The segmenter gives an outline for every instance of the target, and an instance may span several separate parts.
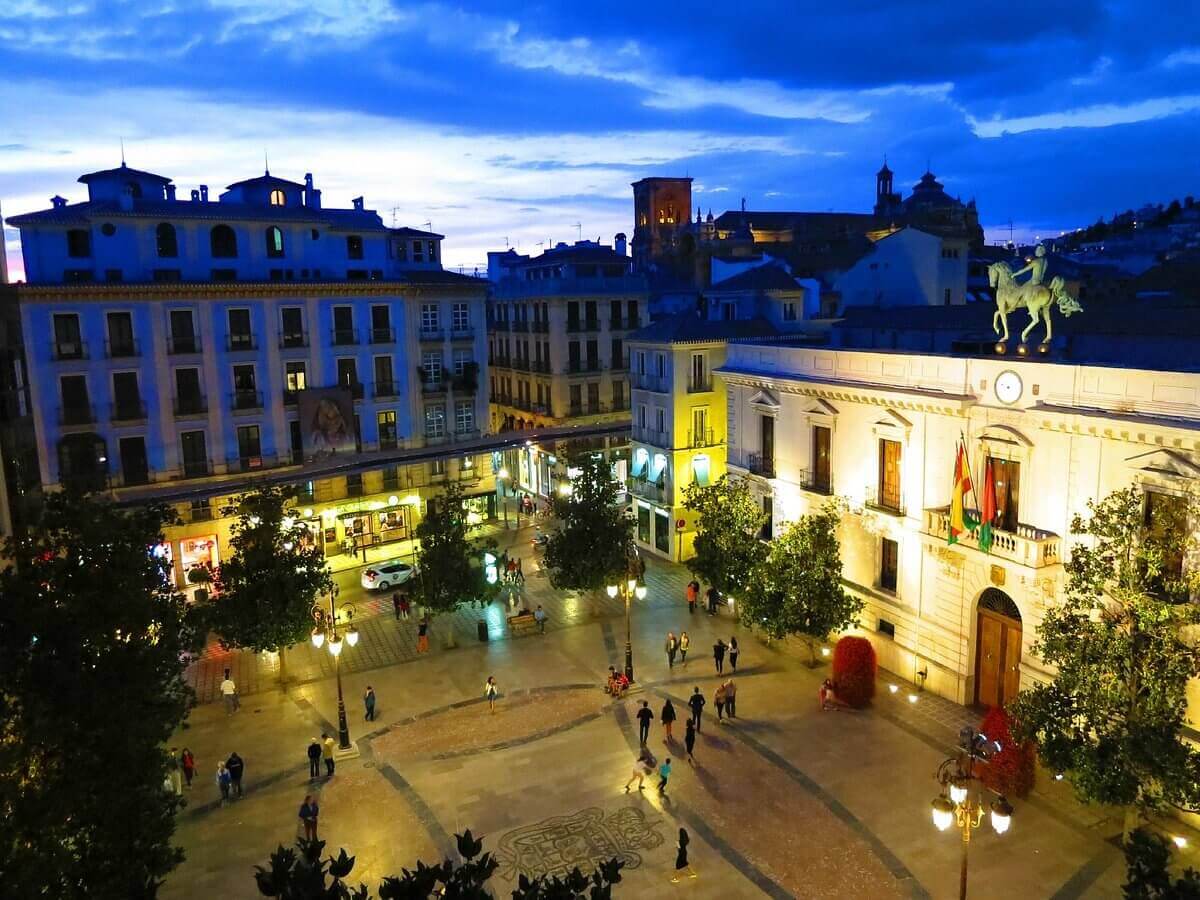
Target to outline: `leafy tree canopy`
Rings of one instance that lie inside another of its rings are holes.
[[[719,593],[736,595],[740,601],[745,595],[751,572],[767,555],[767,546],[758,538],[767,517],[742,480],[732,481],[726,475],[707,487],[694,482],[685,491],[685,507],[698,514],[697,531],[694,543],[695,556],[686,563],[697,578],[714,586]]]
[[[572,457],[569,468],[578,470],[568,495],[554,497],[554,510],[560,527],[549,535],[545,551],[544,562],[552,586],[558,589],[598,592],[627,573],[634,552],[632,519],[619,501],[619,486],[613,477],[610,463],[599,453],[584,452]]]
[[[295,495],[294,487],[265,487],[237,497],[231,509],[238,515],[232,527],[231,556],[213,573],[218,595],[206,605],[210,628],[217,633],[223,646],[248,648],[257,651],[282,651],[307,637],[312,626],[311,607],[333,585],[321,550],[308,540],[307,530],[288,512],[288,504]]]
[[[854,626],[864,603],[842,589],[840,547],[836,531],[841,517],[836,502],[830,502],[818,511],[789,524],[771,542],[767,554],[751,570],[747,589],[739,600],[741,617],[744,624],[760,627],[772,638],[780,639],[793,634],[802,637],[810,651],[811,662],[815,665],[817,647],[833,633]]]
[[[462,486],[452,481],[439,499],[430,503],[426,514],[415,530],[421,544],[417,556],[417,573],[412,582],[414,594],[421,604],[434,613],[453,612],[461,603],[472,601],[486,602],[496,591],[487,581],[483,555],[494,545],[490,542],[472,540],[470,536],[474,529],[463,506]]]
[[[171,588],[168,564],[153,550],[161,544],[163,526],[173,518],[158,504],[122,510],[99,498],[58,492],[47,497],[40,520],[32,525],[25,540],[8,542],[8,554],[17,563],[0,573],[0,813],[5,824],[0,848],[4,896],[127,900],[154,897],[162,878],[178,864],[183,854],[170,844],[178,798],[166,788],[167,754],[160,748],[185,717],[192,697],[183,677],[187,652],[197,649],[203,637],[181,596]]]
[[[1081,800],[1126,806],[1125,834],[1129,835],[1141,814],[1170,805],[1194,809],[1200,801],[1200,754],[1180,735],[1186,719],[1188,681],[1200,674],[1200,650],[1187,632],[1200,621],[1200,607],[1186,599],[1196,586],[1195,576],[1184,574],[1181,564],[1190,539],[1196,506],[1190,498],[1157,498],[1148,517],[1146,495],[1131,487],[1089,504],[1089,518],[1075,517],[1071,531],[1085,538],[1071,550],[1065,601],[1047,609],[1034,651],[1058,671],[1052,682],[1036,685],[1018,696],[1014,712],[1021,736],[1035,739],[1045,765],[1068,776]]]
[[[1131,835],[1125,846],[1125,857],[1127,869],[1127,879],[1123,887],[1124,900],[1200,900],[1200,873],[1190,867],[1177,879],[1173,878],[1169,869],[1170,849],[1165,838],[1139,827]]]

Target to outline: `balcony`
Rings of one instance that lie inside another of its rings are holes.
[[[832,484],[831,473],[827,470],[823,472],[808,469],[800,470],[800,485],[803,490],[825,496],[832,496]]]
[[[659,430],[634,424],[631,430],[632,439],[651,446],[663,449],[670,449],[672,445],[670,434],[667,430]]]
[[[212,465],[208,459],[190,459],[184,458],[182,465],[182,478],[194,478],[207,477],[212,474]],[[211,518],[211,507],[210,509],[207,518]]]
[[[568,374],[578,374],[597,373],[603,370],[599,359],[588,359],[586,360],[570,360],[568,363]]]
[[[283,404],[286,406],[294,406],[298,404],[299,390],[284,389],[282,393]]]
[[[87,344],[81,340],[59,340],[51,343],[51,354],[53,359],[57,361],[66,360],[83,360],[89,358]]]
[[[171,355],[197,354],[202,352],[202,346],[199,337],[194,335],[173,335],[168,338],[167,352]]]
[[[510,367],[517,371],[529,372],[531,368],[531,364],[528,359],[517,357],[512,360]]]
[[[390,344],[396,342],[395,328],[385,327],[383,328],[372,328],[370,331],[370,344]]]
[[[666,377],[646,374],[635,374],[632,378],[632,388],[638,390],[643,390],[658,393],[667,393],[669,389]]]
[[[422,393],[427,396],[432,395],[438,395],[446,393],[448,389],[448,382],[440,379],[439,380],[423,381],[421,385]]]
[[[90,404],[63,405],[60,409],[59,424],[65,426],[72,426],[89,425],[95,422],[94,407]]]
[[[253,334],[245,333],[236,333],[227,336],[227,350],[230,352],[239,352],[254,351],[258,349],[258,342]]]
[[[331,330],[331,343],[335,346],[348,346],[359,344],[357,329],[351,328],[335,328]]]
[[[629,358],[627,354],[623,356],[612,359],[610,365],[611,371],[627,371],[629,367]]]
[[[535,359],[530,365],[530,370],[535,373],[544,374],[551,374],[551,369],[550,362],[546,360]]]
[[[199,395],[184,395],[174,398],[173,408],[175,417],[180,418],[207,414],[207,404],[205,398]]]
[[[229,469],[233,471],[248,472],[260,470],[267,467],[267,460],[260,454],[247,454],[231,458],[228,462]]]
[[[126,340],[118,340],[114,341],[110,340],[105,342],[106,356],[111,359],[116,358],[123,358],[136,357],[141,355],[139,342],[132,339]]]
[[[1032,568],[1038,568],[1061,563],[1061,537],[1057,534],[1019,523],[1015,532],[995,530],[989,555]],[[949,538],[950,513],[949,506],[924,510],[924,533],[943,542]],[[977,535],[967,533],[957,536],[957,544],[979,550]]]
[[[398,446],[398,441],[395,433],[389,434],[381,433],[379,438],[378,445],[380,450],[395,450]],[[383,487],[384,491],[389,489],[387,483],[388,479],[385,478]]]
[[[303,332],[287,333],[281,334],[279,340],[279,349],[298,349],[308,347],[309,342],[307,332]]]
[[[898,490],[894,491],[884,490],[878,485],[869,485],[866,492],[865,505],[869,508],[895,516],[904,516],[906,513],[901,494]]]
[[[338,387],[350,390],[353,400],[363,400],[365,393],[365,387],[363,383],[355,381],[355,382],[340,383]]]
[[[702,379],[689,378],[687,385],[687,393],[694,393],[711,392],[713,383],[710,375]]]
[[[575,333],[594,332],[600,330],[600,321],[596,319],[581,320],[568,320],[567,329],[567,333]]]
[[[627,486],[632,494],[643,499],[665,505],[670,495],[669,488],[665,485],[665,480],[654,482],[635,477],[627,480]]]
[[[488,329],[491,331],[510,331],[510,324],[508,320],[493,320],[488,322]]]
[[[462,327],[454,327],[451,331],[451,342],[473,341],[475,336],[475,331],[471,326],[467,325]]]
[[[549,334],[549,322],[546,320],[534,320],[531,324],[531,329],[534,333]]]
[[[442,342],[445,337],[445,332],[439,328],[422,328],[419,333],[419,340],[423,342]]]
[[[521,320],[519,319],[512,322],[512,331],[517,332],[528,333],[530,329],[528,320]]]
[[[688,443],[688,448],[700,448],[716,446],[720,443],[717,438],[714,429],[709,428],[689,432]]]
[[[147,417],[145,404],[139,399],[135,398],[116,402],[111,405],[111,420],[115,422],[128,422],[145,420]]]
[[[752,474],[765,478],[772,479],[776,477],[775,460],[773,455],[767,455],[760,453],[751,453],[746,456],[746,468]]]
[[[373,384],[372,393],[373,398],[393,398],[398,396],[398,388],[396,383],[392,381],[377,381]]]
[[[474,394],[478,389],[478,381],[476,372],[466,372],[453,378],[451,383],[453,391],[457,394],[463,395]]]
[[[236,390],[230,394],[230,408],[235,414],[257,412],[263,410],[263,392],[255,390],[242,389],[244,390]]]

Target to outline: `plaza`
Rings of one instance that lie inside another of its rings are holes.
[[[343,847],[357,859],[351,882],[375,888],[382,877],[453,853],[453,834],[469,828],[501,862],[489,886],[496,897],[510,893],[519,873],[560,872],[615,856],[627,862],[617,897],[777,897],[949,897],[957,892],[960,843],[957,831],[937,832],[929,818],[935,768],[954,748],[960,726],[979,723],[979,713],[910,686],[881,669],[875,704],[861,712],[821,713],[815,693],[828,668],[808,669],[798,648],[772,643],[735,624],[730,613],[689,615],[683,599],[686,568],[651,559],[646,576],[648,594],[632,613],[637,691],[615,703],[600,689],[608,666],[619,664],[624,642],[623,608],[606,597],[597,602],[551,590],[522,531],[510,533],[514,550],[523,553],[528,580],[520,602],[548,610],[547,633],[512,638],[505,631],[506,600],[435,620],[429,654],[415,651],[415,621],[395,621],[389,603],[359,601],[360,642],[342,656],[347,715],[360,756],[338,761],[334,776],[309,782],[305,750],[312,737],[337,731],[336,686],[321,657],[307,647],[293,650],[286,693],[267,677],[242,689],[241,709],[231,716],[205,696],[172,744],[193,750],[198,770],[174,837],[187,856],[162,891],[165,898],[257,896],[252,872],[278,845],[294,843],[302,797],[311,791],[321,803],[319,834],[330,854]],[[1118,897],[1124,872],[1116,813],[1077,805],[1066,787],[1042,774],[1032,796],[1014,803],[1013,827],[1002,837],[985,826],[972,835],[970,897]],[[665,798],[648,778],[643,792],[623,790],[638,749],[634,713],[644,699],[656,714],[647,746],[674,765]],[[738,719],[719,724],[711,699],[718,682],[710,646],[733,635],[740,641]],[[217,763],[235,750],[246,760],[245,797],[222,806],[213,778]],[[697,685],[709,700],[690,766],[681,742],[687,697]],[[678,828],[688,828],[697,879],[671,883]],[[692,651],[671,669],[661,646],[667,630],[689,632]],[[679,715],[674,741],[666,745],[658,713],[668,697]],[[496,713],[489,716],[481,685],[492,674],[501,686]],[[369,683],[378,697],[375,722],[365,722],[361,697]],[[191,673],[201,683],[209,676],[195,672],[229,660],[201,659]],[[475,622],[488,622],[489,642],[478,642]],[[445,650],[442,637],[452,628],[458,647]]]

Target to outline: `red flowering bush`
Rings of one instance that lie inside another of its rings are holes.
[[[1003,707],[991,707],[985,715],[978,730],[991,741],[999,743],[1000,747],[987,762],[980,765],[978,773],[982,781],[992,790],[1009,796],[1026,797],[1034,785],[1036,766],[1035,746],[1032,742],[1019,743],[1012,736],[1012,719]]]
[[[848,636],[840,639],[835,646],[832,667],[832,678],[838,699],[855,709],[865,707],[874,697],[877,662],[875,651],[870,641],[864,637]]]

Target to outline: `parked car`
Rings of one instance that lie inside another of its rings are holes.
[[[385,590],[389,588],[409,581],[415,572],[414,566],[399,559],[393,559],[369,565],[361,572],[361,586],[367,590]]]

